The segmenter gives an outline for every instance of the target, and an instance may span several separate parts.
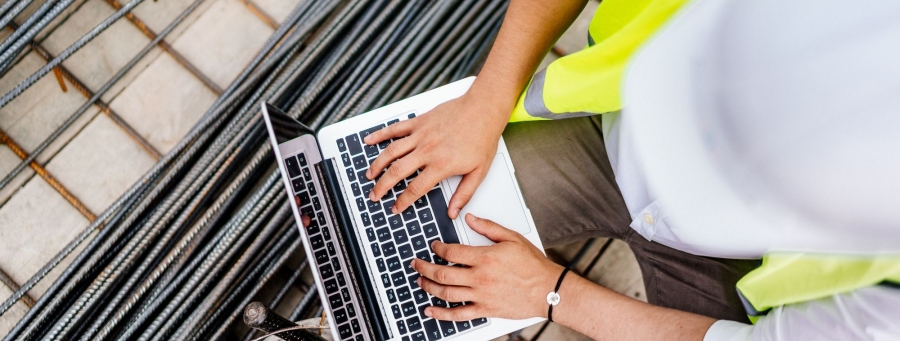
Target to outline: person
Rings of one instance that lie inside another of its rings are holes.
[[[417,168],[423,170],[395,201],[399,213],[440,180],[452,175],[464,175],[448,206],[448,214],[455,219],[486,175],[501,135],[508,145],[522,190],[546,247],[592,237],[611,237],[627,241],[640,265],[649,304],[611,291],[563,269],[514,232],[485,219],[469,215],[463,218],[472,229],[497,243],[491,246],[475,247],[434,242],[433,249],[440,257],[468,267],[448,267],[413,259],[412,267],[421,274],[420,287],[449,302],[470,301],[474,304],[452,308],[430,307],[424,313],[440,320],[467,320],[483,316],[509,318],[547,317],[595,339],[634,340],[900,340],[900,217],[898,213],[900,124],[900,43],[900,3],[884,0],[849,6],[837,1],[605,0],[599,5],[589,30],[587,49],[560,59],[534,74],[543,55],[584,7],[586,1],[512,0],[494,45],[469,92],[412,120],[390,126],[365,138],[367,145],[398,137],[371,166],[369,179],[384,172],[370,195],[374,201]],[[555,291],[558,304],[547,302]]]

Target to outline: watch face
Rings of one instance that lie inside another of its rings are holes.
[[[556,305],[560,302],[560,295],[556,292],[549,292],[547,296],[547,300],[548,304],[555,306]]]

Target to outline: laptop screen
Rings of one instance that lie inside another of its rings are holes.
[[[266,110],[269,117],[276,140],[279,145],[305,134],[310,133],[309,129],[296,120],[285,113],[276,107],[266,103]]]

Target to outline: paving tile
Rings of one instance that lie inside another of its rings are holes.
[[[164,154],[170,150],[193,126],[215,99],[216,95],[167,54],[161,54],[126,88],[109,105],[158,150]]]
[[[52,74],[41,79],[23,93],[8,104],[0,109],[0,127],[16,141],[25,151],[30,153],[67,119],[75,110],[85,102],[85,98],[80,94],[72,89],[70,83],[68,92],[62,92],[56,78]],[[32,52],[25,56],[23,60],[0,79],[0,92],[5,93],[46,63],[41,57]],[[39,162],[44,163],[76,133],[85,124],[90,120],[90,112],[95,110],[90,110],[74,123],[38,158]]]
[[[14,305],[2,315],[0,315],[0,336],[8,335],[9,332],[28,311],[28,307],[21,301]],[[0,299],[5,300],[12,295],[13,291],[0,282]]]
[[[142,49],[151,41],[127,19],[120,19],[65,61],[63,65],[90,89],[96,91],[123,67]],[[90,0],[76,12],[41,44],[53,55],[57,55],[115,12],[112,6],[101,0]],[[161,50],[156,48],[146,56],[102,98],[107,101],[114,96],[150,63]]]
[[[587,46],[587,42],[588,28],[591,20],[600,2],[589,1],[583,10],[572,24],[556,43],[556,47],[560,48],[566,54],[570,54],[578,51]]]
[[[251,0],[268,15],[279,23],[282,23],[284,20],[290,13],[301,1],[299,0]]]
[[[257,17],[238,0],[221,0],[216,2],[199,18],[172,45],[208,77],[214,81],[220,88],[226,88],[251,60],[274,30]]]
[[[22,185],[34,175],[34,171],[29,167],[29,168],[24,169],[6,186],[0,190],[0,207],[13,195],[17,192]],[[10,149],[5,145],[0,145],[0,179],[1,179],[11,172],[22,160]]]
[[[107,116],[102,114],[97,116],[78,135],[47,164],[46,169],[54,175],[71,193],[77,197],[95,214],[102,212],[154,165],[155,161],[119,127]]]
[[[34,177],[0,209],[0,265],[13,279],[17,283],[24,283],[60,250],[85,228],[89,222],[41,178]],[[73,253],[45,279],[40,282],[30,291],[34,298],[40,297],[75,256]]]
[[[165,1],[145,1],[136,7],[132,12],[153,31],[156,33],[160,33],[189,6],[196,0],[167,0]],[[175,40],[199,17],[211,6],[215,3],[223,0],[203,0],[203,2],[174,29],[164,40],[171,42]],[[124,0],[118,0],[124,3]]]

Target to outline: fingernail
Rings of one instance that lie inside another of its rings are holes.
[[[396,206],[392,206],[391,208],[391,212],[394,214],[398,214],[398,210],[397,210]]]
[[[415,269],[415,264],[416,258],[413,258],[410,262],[410,267],[414,269]]]
[[[370,136],[366,136],[364,139],[364,141],[368,143],[368,142],[371,138]]]
[[[425,311],[425,315],[429,317],[433,317],[431,311],[431,309],[426,309]]]
[[[421,287],[422,282],[422,278],[420,276],[416,281],[418,286]]]
[[[374,202],[375,201],[377,201],[375,197],[374,192],[370,192],[369,199]]]
[[[454,208],[453,207],[452,212],[453,215],[458,217],[460,210],[456,208]]]

